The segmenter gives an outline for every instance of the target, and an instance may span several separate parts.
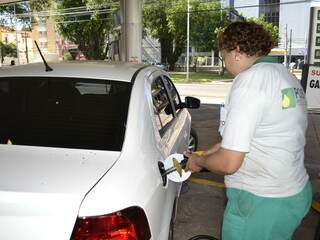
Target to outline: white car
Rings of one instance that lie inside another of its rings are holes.
[[[159,168],[163,167],[162,162],[174,153],[182,153],[187,150],[190,131],[191,119],[186,108],[198,108],[200,101],[191,97],[187,98],[185,103],[181,102],[179,95],[166,72],[156,67],[128,64],[115,64],[79,62],[51,64],[53,71],[46,71],[42,63],[0,69],[0,240],[98,240],[169,239],[175,212],[176,199],[179,195],[181,184],[175,183],[162,176]]]

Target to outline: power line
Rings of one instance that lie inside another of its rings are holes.
[[[74,15],[78,15],[76,14],[82,15],[85,13],[90,13],[90,14],[95,13],[101,14],[103,13],[107,13],[107,11],[115,11],[119,9],[119,3],[107,3],[109,4],[105,4],[93,6],[85,6],[87,5],[82,6],[66,8],[62,8],[57,10],[46,10],[38,12],[39,15],[44,17],[57,16]],[[30,17],[35,13],[31,11],[26,11],[28,12],[17,14],[16,13],[16,17]],[[24,2],[26,1],[22,1],[20,2],[16,2],[19,3]],[[13,4],[17,4],[15,3],[10,3],[10,5]]]
[[[91,19],[88,19],[84,20],[76,20],[64,21],[56,22],[54,23],[60,24],[75,23],[86,22],[91,21]],[[110,20],[113,18],[103,18],[99,19],[95,19],[95,21],[99,21]]]
[[[88,8],[87,6],[83,6],[73,7],[61,9],[57,11],[47,10],[49,11],[43,11],[39,12],[39,15],[48,17],[53,16],[68,16],[72,17],[92,15],[94,13],[99,15],[102,14],[111,13],[119,9],[118,8],[106,9],[100,9],[106,7],[119,6],[119,3],[111,3],[102,5],[98,5],[92,8]],[[289,2],[285,2],[266,4],[247,5],[230,8],[230,7],[211,9],[195,10],[191,10],[190,13],[208,12],[217,11],[229,11],[233,9],[238,9],[249,8],[260,7],[275,6],[293,4],[306,3],[311,1],[309,0],[299,0],[297,1]],[[31,17],[33,13],[29,12],[25,12],[27,13],[16,14],[16,17]],[[170,13],[173,14],[186,14],[188,11],[179,11],[181,12]],[[144,2],[144,4],[150,4],[159,3],[155,1]],[[216,1],[202,1],[199,3],[216,3]],[[176,2],[173,6],[177,6]],[[168,6],[166,2],[165,6]],[[25,2],[24,0],[20,2]],[[161,3],[160,3],[160,4],[165,5]]]
[[[303,3],[307,3],[311,1],[312,0],[295,0],[297,1],[286,2],[272,3],[258,4],[250,5],[246,5],[235,7],[222,7],[218,10],[229,9],[248,8],[256,7],[260,7],[286,5],[296,4]],[[147,5],[158,4],[164,6],[177,6],[180,5],[176,3],[172,4],[169,5],[166,0],[165,4],[164,2],[160,2],[155,0],[156,1],[144,1],[143,4]],[[222,3],[219,1],[214,1],[216,0],[208,1],[204,0],[200,1],[197,0],[197,3],[205,4],[216,3]]]
[[[188,12],[192,13],[206,12],[223,11],[230,11],[236,9],[252,8],[263,7],[268,7],[284,5],[291,5],[295,4],[306,3],[310,2],[310,0],[295,0],[297,1],[287,2],[271,3],[265,4],[261,4],[247,5],[232,7],[222,7],[214,9],[210,9],[192,10]],[[162,3],[158,1],[147,1],[149,2],[144,2],[145,5],[158,4],[161,6],[165,7],[169,6],[167,3]],[[179,11],[180,12],[169,13],[167,14],[171,15],[179,13],[183,14],[187,14],[188,11]],[[213,0],[212,2],[204,1],[199,3],[215,3],[215,1]],[[178,6],[179,4],[174,5],[171,4],[170,6]]]
[[[76,16],[80,16],[96,14],[101,14],[112,13],[118,9],[100,9],[102,10],[97,10],[81,11],[65,13],[61,13],[57,12],[49,14],[39,14],[40,17],[44,17],[59,16],[71,16],[69,17]],[[30,17],[33,15],[30,13],[24,13],[20,14],[16,14],[17,17]]]
[[[267,7],[285,5],[297,4],[302,3],[307,3],[311,1],[309,0],[296,0],[298,1],[273,3],[263,4],[248,5],[233,7],[220,7],[219,9],[215,9],[209,10],[211,9],[199,10],[192,10],[189,12],[195,12],[216,11],[225,11],[235,9],[251,8],[262,7]],[[101,5],[96,5],[96,6],[92,8],[88,8],[86,5],[82,6],[66,8],[59,9],[59,11],[51,11],[53,10],[42,11],[39,13],[44,13],[46,17],[47,16],[63,15],[63,12],[66,12],[76,10],[80,10],[93,11],[98,10],[102,8],[114,6],[118,6],[121,4],[115,2]],[[165,7],[169,6],[168,4],[166,1],[166,3],[162,3],[158,1],[144,1],[143,4],[148,5],[155,4],[159,4]],[[218,2],[214,0],[212,1],[207,1],[203,0],[198,3],[205,4],[216,3]],[[17,16],[29,16],[31,15],[17,14]],[[174,3],[170,5],[171,6],[177,6],[180,4]],[[9,4],[14,4],[24,2],[28,2],[26,1],[19,1],[21,2],[11,3]],[[187,11],[182,11],[184,12],[177,12],[180,13],[187,13]],[[24,14],[30,14],[33,12],[28,12]]]

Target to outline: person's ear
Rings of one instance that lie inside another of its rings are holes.
[[[240,47],[238,45],[235,50],[235,59],[236,61],[240,61],[241,57]]]

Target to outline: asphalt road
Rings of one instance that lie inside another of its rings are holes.
[[[217,81],[212,83],[206,84],[175,84],[179,93],[183,97],[187,96],[191,96],[196,97],[200,99],[202,103],[213,104],[219,104],[223,102],[229,91],[232,83],[231,81]]]

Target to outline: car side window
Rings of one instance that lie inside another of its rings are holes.
[[[173,119],[174,117],[170,100],[167,93],[161,78],[161,76],[153,81],[151,88],[153,104],[154,113],[157,127],[161,136],[164,133],[166,128]]]
[[[175,87],[172,82],[168,77],[164,76],[163,79],[164,84],[165,84],[171,99],[175,109],[175,110],[177,114],[180,110],[179,105],[180,107],[181,101],[180,97]]]

